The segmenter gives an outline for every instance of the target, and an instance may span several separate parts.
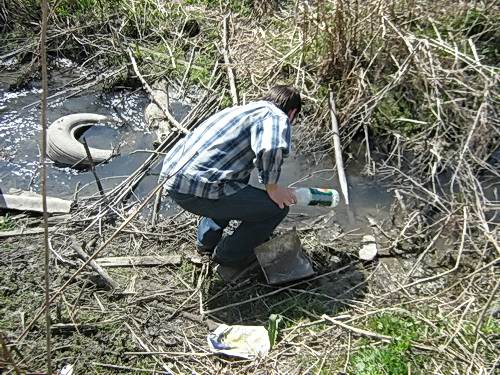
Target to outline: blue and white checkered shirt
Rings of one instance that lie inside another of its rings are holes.
[[[259,181],[264,184],[278,183],[283,159],[290,153],[291,139],[291,125],[287,115],[272,103],[265,101],[258,101],[245,105],[228,108],[208,118],[191,133],[177,143],[167,154],[164,160],[160,178],[165,181],[165,189],[209,199],[216,199],[236,193],[248,184],[251,172],[255,166],[258,171]]]

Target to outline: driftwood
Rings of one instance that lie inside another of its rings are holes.
[[[119,284],[111,278],[107,272],[95,261],[91,259],[89,255],[74,241],[71,246],[74,250],[78,256],[80,258],[90,266],[94,271],[98,273],[103,280],[111,289],[115,289],[119,288]]]
[[[42,201],[42,196],[33,192],[23,191],[18,192],[20,193],[2,194],[0,192],[0,209],[16,210],[21,211],[43,212]],[[72,205],[72,201],[62,199],[53,197],[47,197],[47,213],[69,213]]]
[[[58,323],[50,325],[51,331],[58,334],[62,334],[74,332],[82,332],[96,331],[98,327],[96,324],[71,323]]]
[[[66,214],[62,215],[54,215],[49,217],[48,220],[48,224],[51,225],[56,225],[60,224],[65,223],[71,220],[72,218],[71,214]]]
[[[150,266],[173,265],[180,265],[182,260],[180,255],[169,255],[165,256],[137,256],[115,257],[107,257],[97,258],[95,262],[102,267],[121,267],[144,266]]]

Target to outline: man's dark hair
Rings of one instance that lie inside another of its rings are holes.
[[[262,100],[269,101],[275,105],[287,114],[290,110],[297,109],[296,115],[300,112],[301,108],[301,99],[300,94],[297,89],[291,86],[283,85],[276,85],[271,88],[262,98]]]

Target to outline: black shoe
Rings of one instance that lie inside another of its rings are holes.
[[[196,245],[196,249],[198,254],[201,256],[212,256],[214,249],[208,249],[198,245]]]
[[[223,281],[227,283],[236,281],[240,279],[246,275],[258,266],[258,262],[255,261],[251,263],[244,266],[226,266],[218,264],[216,267],[216,271]]]

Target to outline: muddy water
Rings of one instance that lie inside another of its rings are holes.
[[[144,120],[143,111],[149,101],[146,95],[139,91],[124,90],[107,93],[89,92],[63,100],[53,100],[49,102],[48,124],[64,115],[81,112],[89,112],[107,115],[119,121],[119,125],[113,124],[93,127],[84,134],[89,145],[101,148],[120,145],[120,155],[108,163],[96,167],[105,189],[113,187],[137,168],[150,155],[143,150],[151,150],[154,136],[147,128]],[[12,189],[39,191],[40,185],[38,174],[39,167],[40,111],[38,105],[29,106],[39,100],[40,88],[36,87],[10,92],[0,76],[0,189],[5,192]],[[351,204],[350,209],[354,214],[354,221],[349,219],[348,210],[342,198],[340,205],[335,209],[335,218],[343,226],[348,229],[362,228],[367,226],[367,215],[376,219],[387,217],[391,196],[376,179],[362,176],[358,168],[351,166],[346,170],[349,179]],[[292,184],[296,187],[307,186],[339,189],[339,184],[330,158],[320,154],[308,156],[293,155],[286,160],[283,168],[281,182],[287,185]],[[83,187],[80,195],[89,195],[97,193],[94,178],[90,172],[58,167],[50,163],[48,171],[48,195],[71,198],[78,183]],[[142,182],[136,192],[138,196],[144,195],[154,187],[160,167],[156,166],[149,177]],[[290,215],[304,215],[314,216],[327,213],[331,210],[325,208],[293,207]],[[56,93],[73,77],[58,73],[51,78],[50,94]],[[174,103],[174,114],[179,120],[186,114],[189,108],[179,103]],[[171,205],[166,204],[162,214],[167,215],[173,212]],[[254,185],[259,186],[254,173],[251,180]]]
[[[120,145],[121,155],[115,158],[108,164],[97,166],[97,173],[102,178],[104,186],[108,188],[119,182],[120,178],[129,174],[149,156],[144,153],[130,154],[136,149],[150,149],[153,136],[145,127],[142,110],[149,100],[142,93],[123,90],[110,93],[90,93],[63,100],[50,101],[48,112],[48,124],[62,116],[79,112],[89,112],[107,115],[117,120],[124,119],[125,123],[93,127],[84,134],[90,146],[102,148]],[[37,87],[10,92],[4,87],[0,86],[0,186],[3,191],[13,189],[40,191],[40,182],[38,177],[40,148],[40,110],[38,105],[27,107],[39,100],[41,90]],[[95,192],[94,177],[87,171],[79,171],[69,168],[58,167],[50,163],[48,170],[48,194],[71,198],[78,182],[84,187],[81,194],[89,195]],[[58,86],[65,84],[64,76],[51,81],[50,94],[58,92]]]
[[[367,216],[378,221],[387,218],[389,213],[392,197],[385,186],[375,177],[363,176],[361,167],[355,163],[348,165],[346,171],[349,188],[349,205],[346,205],[332,159],[323,155],[319,155],[306,157],[298,155],[294,155],[287,159],[283,167],[283,174],[282,179],[284,184],[293,184],[293,187],[308,187],[335,188],[340,194],[340,204],[335,209],[335,220],[346,230],[366,229],[369,225]],[[311,207],[297,207],[291,209],[291,214],[322,215],[330,212],[331,208]]]

